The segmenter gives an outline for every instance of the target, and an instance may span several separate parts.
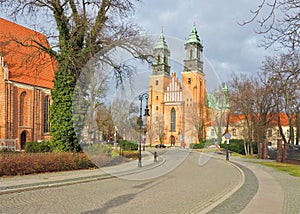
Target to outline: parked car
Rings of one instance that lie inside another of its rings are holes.
[[[158,144],[154,147],[157,148],[166,148],[166,145],[162,144]]]

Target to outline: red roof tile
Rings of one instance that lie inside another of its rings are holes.
[[[33,41],[34,40],[42,44],[47,47],[49,47],[49,44],[45,35],[16,24],[7,20],[0,18],[0,53],[4,58],[4,63],[8,65],[9,71],[9,80],[16,82],[48,88],[53,88],[54,72],[56,68],[56,64],[54,59],[44,52],[32,47],[32,45],[35,45]],[[16,41],[20,42],[28,46],[26,47],[17,43]]]

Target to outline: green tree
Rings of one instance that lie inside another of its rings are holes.
[[[49,48],[36,41],[32,41],[32,46],[36,47],[38,51],[45,51],[56,59],[58,68],[55,74],[54,85],[54,89],[52,92],[52,103],[50,111],[51,135],[51,144],[56,150],[63,151],[75,151],[79,149],[79,143],[73,126],[74,118],[72,114],[72,101],[74,93],[74,89],[77,81],[85,64],[91,59],[98,56],[100,61],[104,62],[111,66],[117,79],[117,83],[121,83],[123,79],[131,72],[130,68],[124,64],[120,63],[108,54],[119,49],[125,50],[135,57],[144,60],[148,59],[148,40],[144,37],[139,36],[140,29],[134,24],[130,22],[128,18],[134,11],[134,0],[106,0],[94,1],[84,0],[80,1],[68,0],[63,1],[59,0],[9,0],[0,2],[4,12],[8,10],[13,17],[32,17],[31,21],[37,21],[36,17],[47,15],[47,19],[54,23],[56,30],[53,42],[52,47]],[[53,33],[53,28],[49,30]],[[47,35],[51,35],[48,30]],[[100,52],[101,54],[95,55]]]

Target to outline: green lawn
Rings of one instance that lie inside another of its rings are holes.
[[[272,162],[256,162],[265,166],[271,167],[281,171],[287,172],[291,175],[293,176],[300,177],[300,165],[288,164],[284,163]]]

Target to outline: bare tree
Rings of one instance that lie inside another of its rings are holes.
[[[273,100],[274,106],[274,112],[276,112],[278,125],[280,133],[282,138],[285,143],[290,143],[294,144],[295,140],[294,127],[298,125],[296,118],[299,113],[300,99],[300,87],[299,83],[300,73],[300,58],[299,54],[291,53],[293,54],[283,54],[278,57],[267,57],[263,64],[262,68],[265,76],[265,83],[270,90],[270,94]],[[285,113],[287,115],[289,124],[289,136],[286,136],[282,129],[281,118],[281,113]],[[296,137],[298,140],[299,136],[299,132],[297,132]]]
[[[250,19],[239,24],[244,25],[254,21],[258,21],[259,27],[256,31],[257,33],[265,35],[265,39],[263,44],[265,47],[269,47],[278,42],[283,48],[288,48],[292,50],[299,49],[300,45],[300,34],[299,36],[300,20],[299,14],[300,12],[300,4],[298,0],[262,0],[259,4],[256,9],[250,11],[252,15]]]
[[[148,119],[150,120],[152,117],[152,121],[148,121],[150,122],[148,129],[150,129],[150,133],[149,134],[153,135],[152,138],[157,139],[158,139],[159,143],[162,144],[165,136],[164,116],[162,114],[158,113],[154,113],[154,115],[151,115],[153,116]]]
[[[140,36],[140,30],[138,26],[131,22],[128,18],[134,11],[134,0],[103,0],[97,1],[83,0],[79,1],[69,0],[7,0],[1,2],[2,11],[10,11],[13,17],[32,17],[31,22],[38,21],[37,17],[45,14],[49,21],[55,25],[53,34],[53,28],[49,28],[48,35],[53,36],[53,42],[51,47],[46,46],[33,39],[30,46],[42,51],[52,56],[56,59],[58,66],[55,76],[50,117],[51,129],[51,145],[60,150],[78,150],[79,146],[73,125],[72,102],[73,92],[77,81],[85,64],[92,58],[98,57],[99,61],[110,65],[114,73],[118,83],[122,82],[124,78],[131,74],[131,67],[117,60],[112,53],[116,53],[120,50],[124,50],[136,58],[147,60],[150,52],[148,39]],[[20,45],[26,45],[20,41]]]
[[[220,90],[220,89],[215,90],[212,94],[209,94],[207,99],[208,101],[208,111],[209,117],[213,126],[214,132],[216,133],[217,137],[217,142],[221,142],[222,141],[222,137],[228,132],[229,119],[230,113],[230,100],[228,91],[227,86]],[[225,126],[225,131],[224,129]]]
[[[253,142],[263,142],[266,137],[266,132],[271,120],[270,117],[273,104],[270,96],[270,90],[268,86],[261,84],[261,80],[257,78],[251,78],[244,75],[239,76],[234,76],[230,84],[230,90],[231,88],[230,97],[231,104],[233,114],[240,114],[244,115],[246,127],[245,128],[245,132],[247,132],[247,136],[246,140],[249,144],[250,152],[249,150],[250,155],[253,155]],[[245,146],[246,149],[249,146]]]

